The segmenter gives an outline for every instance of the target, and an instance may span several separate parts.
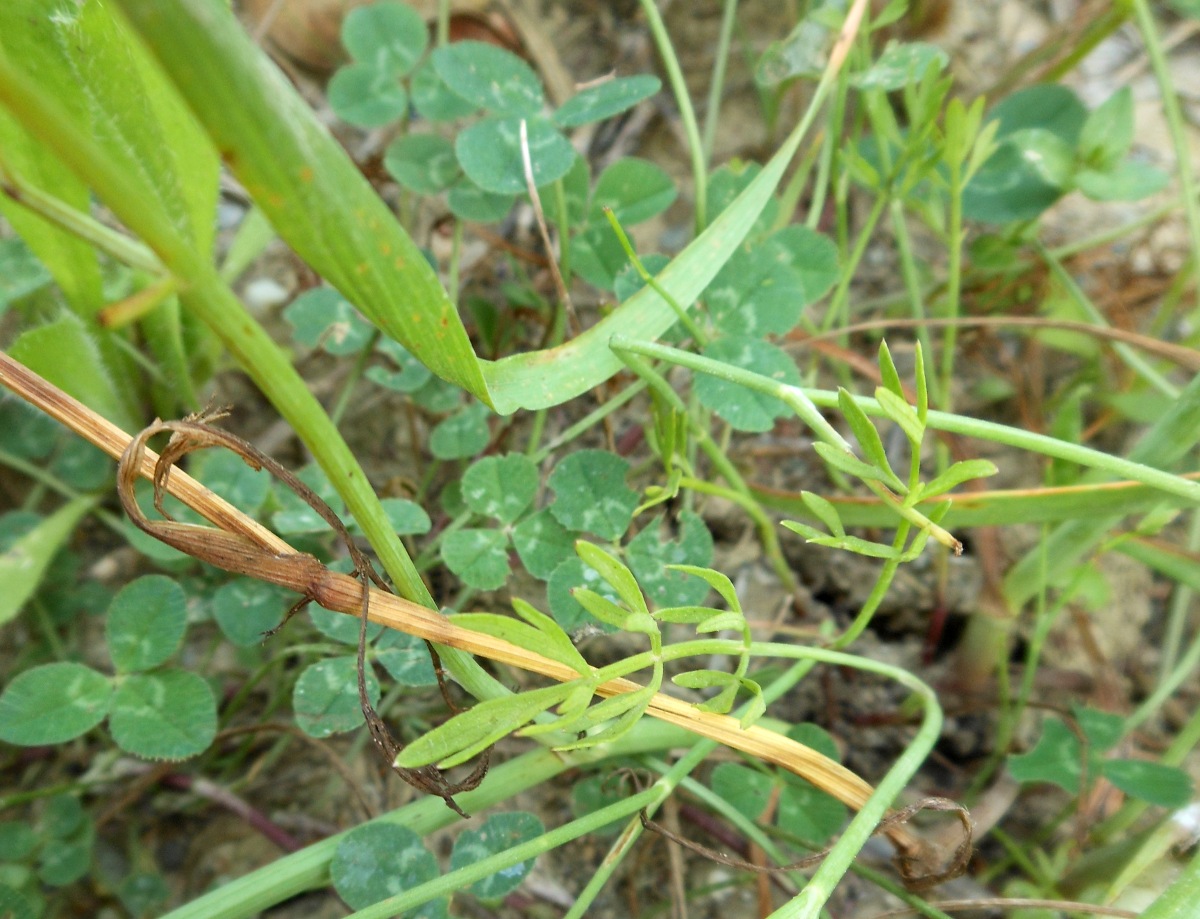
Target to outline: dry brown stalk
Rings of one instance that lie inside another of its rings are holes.
[[[115,458],[124,457],[118,486],[130,490],[137,475],[154,480],[157,474],[167,492],[213,523],[215,527],[167,521],[133,521],[167,544],[221,568],[287,587],[327,609],[355,616],[363,614],[365,584],[354,576],[330,571],[313,556],[305,555],[178,469],[169,468],[169,477],[144,442],[153,432],[171,430],[183,423],[158,423],[134,438],[0,351],[0,383]],[[680,700],[660,693],[653,697],[646,710],[649,715],[791,771],[855,810],[861,809],[873,792],[873,787],[847,768],[808,747],[759,726],[741,727],[736,718],[702,711]],[[442,614],[375,587],[369,587],[369,617],[373,621],[423,639],[561,681],[577,680],[579,674],[569,667],[501,639],[464,629]],[[945,857],[893,816],[882,829],[896,848],[903,875],[911,882],[947,879],[963,870],[970,847],[969,838],[946,863]],[[615,679],[597,686],[596,693],[604,697],[639,691],[644,687],[627,679]]]

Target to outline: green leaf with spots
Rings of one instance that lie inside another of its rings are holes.
[[[409,95],[395,74],[370,64],[352,64],[339,69],[329,81],[327,95],[330,106],[338,117],[349,124],[366,128],[382,126],[397,120],[406,113]]]
[[[421,116],[432,122],[445,122],[470,114],[478,109],[475,105],[450,89],[437,73],[432,58],[428,57],[418,67],[411,80],[410,86],[413,105]]]
[[[575,589],[585,587],[615,603],[619,602],[619,598],[613,588],[594,570],[577,557],[571,557],[559,564],[547,580],[547,596],[551,612],[558,625],[569,633],[588,626],[604,632],[614,632],[614,628],[601,622],[583,608],[573,595]]]
[[[148,670],[163,663],[176,653],[182,642],[187,623],[187,598],[181,586],[173,579],[160,575],[147,575],[127,584],[114,598],[108,609],[105,628],[106,639],[113,664],[120,674]]]
[[[678,571],[667,569],[667,565],[683,565],[705,567],[711,564],[713,556],[713,539],[703,520],[694,512],[684,511],[680,514],[678,539],[673,540],[662,538],[662,518],[657,518],[645,527],[626,547],[626,559],[644,593],[656,607],[682,606],[699,604],[708,595],[709,585],[703,579]]]
[[[426,511],[419,505],[411,500],[399,498],[384,498],[381,502],[388,520],[394,532],[400,535],[421,535],[429,532],[432,527],[432,523]]]
[[[778,780],[769,773],[732,763],[721,763],[714,768],[711,779],[711,785],[713,792],[723,798],[736,810],[751,820],[757,820],[765,811]]]
[[[777,419],[791,412],[781,400],[738,384],[707,374],[697,374],[693,386],[697,397],[704,406],[714,411],[737,430],[756,432],[769,431]],[[703,356],[769,377],[781,383],[798,386],[802,383],[793,359],[780,349],[760,339],[728,337],[715,340],[703,349]]]
[[[109,728],[115,742],[126,751],[145,758],[163,760],[178,760],[199,754],[211,744],[217,729],[216,703],[210,685],[197,674],[179,669],[168,669],[152,673],[130,675],[120,683],[112,699]]]
[[[504,523],[512,523],[521,515],[534,499],[538,485],[537,466],[523,454],[509,454],[502,457],[486,457],[471,465],[462,476],[462,494],[467,506],[477,513],[497,519]]]
[[[569,128],[606,119],[627,110],[658,92],[661,87],[661,80],[651,75],[637,75],[607,80],[582,90],[561,106],[554,114],[554,119],[559,125]]]
[[[445,190],[455,182],[461,173],[452,142],[442,137],[431,134],[408,134],[395,139],[387,148],[384,160],[385,169],[402,185],[418,194],[431,195]]]
[[[436,684],[436,676],[428,649],[424,641],[397,630],[385,629],[384,633],[376,643],[371,657],[380,664],[394,680],[403,685],[417,687]]]
[[[521,117],[509,116],[487,118],[465,129],[456,137],[455,150],[458,160],[468,178],[483,190],[495,195],[522,194],[528,189],[520,133]],[[541,187],[562,177],[570,170],[577,155],[573,147],[548,119],[540,116],[526,118],[526,137],[534,186]]]
[[[489,529],[461,529],[447,534],[441,544],[441,555],[447,566],[469,586],[482,590],[494,590],[504,585],[510,573],[508,558],[508,537],[503,531]]]
[[[1013,777],[1020,783],[1050,782],[1073,794],[1079,794],[1082,771],[1082,748],[1077,737],[1060,719],[1050,718],[1045,723],[1042,735],[1033,749],[1026,753],[1008,757],[1008,767]],[[1089,774],[1094,776],[1095,772],[1089,768]]]
[[[1192,797],[1193,783],[1189,775],[1181,769],[1145,760],[1123,759],[1110,759],[1103,762],[1103,776],[1120,790],[1131,796],[1161,807],[1173,809],[1182,808]]]
[[[461,220],[483,223],[493,223],[504,219],[510,212],[516,199],[514,194],[494,194],[483,190],[466,178],[449,190],[447,203],[452,213]]]
[[[285,613],[296,599],[296,595],[280,587],[250,578],[236,578],[217,589],[212,596],[210,608],[214,618],[225,637],[237,647],[249,647],[265,642],[265,633],[279,625]]]
[[[480,403],[472,403],[455,414],[438,423],[430,434],[429,447],[434,456],[442,460],[460,459],[477,455],[487,446],[490,436],[488,421],[489,411]]]
[[[806,305],[816,302],[832,288],[839,275],[836,245],[827,237],[799,224],[782,228],[765,239],[739,248],[709,285],[704,296],[714,322],[726,335],[755,337],[767,334],[785,334],[796,326]]]
[[[272,490],[272,477],[267,470],[253,468],[232,452],[227,450],[210,450],[194,456],[192,462],[196,464],[191,474],[243,512],[252,515],[262,508]]]
[[[549,488],[555,493],[555,500],[550,509],[555,518],[567,529],[586,532],[611,540],[619,539],[627,530],[638,502],[638,495],[624,483],[629,467],[628,462],[612,453],[600,450],[582,450],[565,457],[555,468],[548,480]]]
[[[532,117],[541,110],[544,99],[541,83],[531,67],[515,54],[493,45],[476,41],[461,41],[439,48],[432,55],[434,69],[443,82],[461,97],[476,106],[497,114]]]
[[[527,517],[513,528],[512,540],[523,565],[533,576],[542,580],[548,579],[560,563],[574,556],[574,545],[577,535],[560,524],[547,507]]]
[[[341,294],[332,288],[320,287],[301,293],[283,312],[284,318],[292,325],[295,341],[310,347],[320,347],[331,355],[345,355],[357,353],[365,347],[372,333],[372,327]]]
[[[610,208],[622,226],[626,227],[645,221],[665,211],[677,198],[677,190],[670,176],[658,166],[648,161],[630,157],[619,160],[604,170],[598,178],[592,195],[589,219],[601,226],[611,229],[603,212],[604,207]]]
[[[823,844],[843,827],[849,815],[846,806],[830,795],[818,789],[806,780],[784,770],[777,770],[784,783],[776,819],[777,825],[811,843]],[[841,762],[840,752],[832,736],[815,724],[801,723],[787,731],[788,737],[823,754],[835,762]]]
[[[398,894],[438,877],[440,872],[435,858],[424,846],[420,837],[408,827],[382,822],[363,825],[348,832],[339,842],[329,866],[330,877],[338,894],[352,909],[362,910],[379,901]]]
[[[432,373],[400,344],[385,338],[379,341],[376,347],[376,351],[387,357],[396,370],[377,365],[367,368],[365,374],[366,378],[383,387],[404,393],[414,393],[431,381]]]
[[[370,5],[351,10],[343,21],[341,31],[342,44],[356,62],[371,65],[398,77],[410,72],[425,52],[428,42],[428,30],[422,16],[409,6],[398,2],[375,2]]]
[[[357,646],[361,623],[359,615],[348,615],[324,609],[311,603],[307,610],[310,620],[320,633],[335,641],[347,645]],[[381,624],[370,622],[367,627],[367,641],[372,641],[384,628]]]
[[[455,840],[450,861],[450,870],[469,866],[492,856],[514,848],[545,833],[545,828],[537,817],[526,811],[491,814],[481,827],[465,829]],[[516,890],[534,866],[531,859],[497,872],[474,883],[469,889],[472,894],[486,902],[494,903]]]
[[[330,532],[329,524],[304,500],[289,489],[280,491],[277,498],[281,508],[272,515],[273,527],[282,535]],[[308,464],[297,473],[297,477],[332,508],[335,513],[340,513],[345,505],[321,468],[314,464]]]
[[[861,90],[880,90],[886,92],[898,90],[921,79],[931,65],[939,72],[945,69],[949,60],[947,53],[938,46],[922,42],[899,43],[893,40],[888,43],[884,50],[866,71],[851,77],[850,82]]]
[[[321,738],[351,730],[363,724],[357,689],[357,662],[355,656],[340,656],[316,662],[305,669],[298,679],[293,692],[293,708],[298,726],[310,736]],[[368,698],[374,705],[380,698],[379,682],[368,667],[366,678]]]
[[[100,723],[108,712],[113,691],[110,679],[80,663],[60,662],[35,667],[18,674],[5,688],[0,697],[0,740],[22,746],[35,746],[61,743],[78,737]]]

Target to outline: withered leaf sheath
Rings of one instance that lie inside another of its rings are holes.
[[[442,798],[449,807],[464,818],[468,816],[452,796],[477,788],[487,773],[490,750],[485,752],[470,775],[453,783],[433,764],[414,769],[395,766],[395,760],[404,745],[397,741],[371,704],[366,691],[365,654],[371,583],[387,593],[393,592],[353,540],[339,517],[318,495],[281,464],[237,436],[210,425],[228,412],[212,409],[180,421],[154,421],[131,441],[118,463],[117,490],[123,506],[134,525],[155,538],[199,560],[234,573],[246,575],[297,591],[302,597],[288,612],[283,623],[311,601],[327,607],[323,599],[333,591],[333,573],[311,554],[295,552],[281,552],[250,527],[234,530],[175,521],[164,509],[163,500],[172,467],[191,451],[215,447],[231,450],[254,470],[265,469],[320,515],[343,542],[353,563],[353,574],[362,584],[361,615],[357,657],[357,678],[360,707],[373,740],[392,769],[406,782],[419,790]],[[135,499],[134,487],[148,440],[161,432],[172,435],[153,468],[154,506],[164,519],[155,521],[148,519]],[[434,648],[427,642],[442,691],[449,703],[444,675]]]

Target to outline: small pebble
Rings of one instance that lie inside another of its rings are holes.
[[[289,291],[278,282],[269,278],[258,278],[246,284],[243,290],[243,299],[250,308],[257,311],[263,311],[281,305],[289,298]]]

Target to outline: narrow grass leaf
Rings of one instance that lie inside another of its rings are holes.
[[[830,536],[821,536],[809,539],[811,543],[853,552],[865,556],[886,559],[896,558],[897,550],[891,546],[851,536],[834,537]]]
[[[998,474],[998,469],[991,461],[979,459],[957,461],[939,475],[925,485],[922,491],[922,500],[931,499],[948,491],[965,482]]]
[[[518,408],[535,409],[560,404],[593,387],[624,367],[607,345],[614,335],[624,335],[634,340],[656,339],[677,321],[673,308],[648,286],[621,305],[615,312],[574,339],[556,348],[532,354],[514,356],[484,366],[496,410],[506,414]],[[747,183],[736,199],[715,218],[703,232],[659,274],[658,281],[679,304],[691,305],[754,226],[771,197],[803,136],[798,125],[768,164]]]
[[[0,625],[13,619],[37,589],[52,561],[74,531],[81,518],[95,506],[97,498],[82,496],[72,500],[45,518],[40,518],[17,537],[9,531],[0,534],[0,584],[5,585],[0,595]],[[4,515],[0,520],[6,520],[10,515]]]
[[[836,536],[845,536],[845,529],[837,510],[828,500],[811,492],[803,491],[801,495],[801,499],[810,512],[826,527],[829,532]]]
[[[189,105],[227,163],[283,238],[321,276],[338,289],[384,332],[402,343],[437,374],[487,401],[487,387],[458,313],[424,256],[306,103],[258,49],[226,5],[199,0],[162,4],[148,0],[117,0],[120,8]]]
[[[889,349],[885,340],[881,340],[878,351],[879,364],[883,386],[897,396],[903,399],[904,393],[903,386]]]
[[[405,768],[415,768],[433,763],[448,768],[464,761],[530,721],[539,714],[565,699],[571,688],[568,684],[547,687],[497,699],[487,700],[456,716],[407,745],[396,758],[396,765]]]
[[[901,397],[884,387],[877,387],[875,395],[885,416],[896,423],[902,430],[911,445],[915,448],[919,448],[924,436],[924,425],[917,416],[916,410]]]
[[[513,598],[511,602],[514,610],[520,617],[539,631],[542,636],[542,651],[548,655],[557,654],[557,659],[571,667],[584,676],[590,675],[591,668],[562,628],[549,616],[519,598]]]
[[[619,598],[634,612],[646,612],[647,608],[644,596],[632,571],[613,555],[595,544],[581,540],[576,542],[575,549],[581,560],[596,571],[616,592]]]
[[[570,641],[569,637],[549,617],[545,617],[554,628],[547,631],[529,623],[501,615],[485,613],[461,613],[453,616],[453,621],[464,628],[506,641],[519,647],[539,653],[546,657],[570,667],[586,677],[590,672],[590,668],[582,656]],[[514,608],[518,601],[514,600]]]
[[[872,422],[850,394],[843,388],[839,387],[838,396],[839,407],[860,446],[867,461],[892,478],[896,477],[891,470],[888,458],[877,430]]]
[[[845,473],[866,481],[880,481],[896,487],[898,482],[894,473],[889,474],[891,469],[881,469],[874,465],[864,462],[842,448],[821,442],[816,442],[813,446],[814,451],[828,464]]]

